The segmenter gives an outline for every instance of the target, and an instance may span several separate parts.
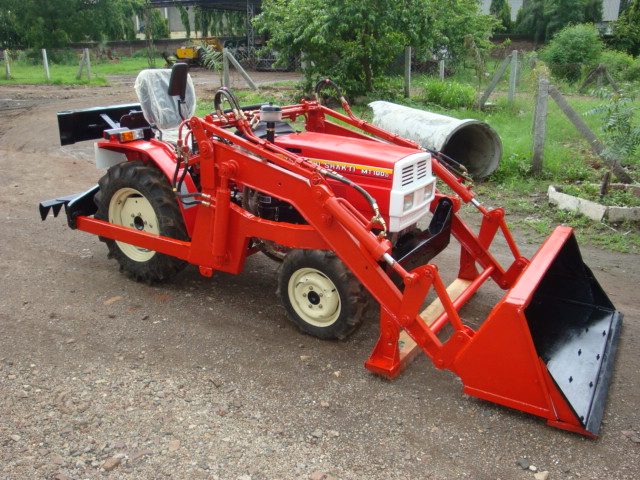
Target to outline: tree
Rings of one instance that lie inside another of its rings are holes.
[[[284,59],[302,55],[304,64],[303,71],[307,79],[307,87],[320,76],[330,76],[338,82],[353,96],[373,91],[376,82],[385,76],[394,58],[401,53],[406,45],[454,54],[463,50],[464,38],[467,33],[477,37],[479,45],[487,42],[495,22],[490,16],[480,14],[477,0],[436,1],[420,0],[406,0],[391,2],[384,0],[265,0],[262,5],[262,13],[253,21],[259,33],[270,35],[267,47],[276,51]]]
[[[602,0],[531,0],[524,3],[516,21],[515,31],[520,34],[530,35],[534,41],[534,48],[538,48],[539,42],[548,41],[563,28],[571,24],[588,23],[596,23],[602,21]]]
[[[508,0],[492,0],[490,6],[489,11],[500,23],[504,30],[505,31],[510,33],[512,25],[511,18],[511,9]]]
[[[145,2],[144,0],[0,0],[0,21],[2,25],[0,43],[5,44],[18,44],[25,47],[46,48],[64,47],[71,42],[111,39],[116,40],[136,38],[133,20],[134,14],[140,12]]]
[[[146,16],[148,24],[144,31],[146,36],[154,40],[162,38],[168,38],[170,35],[170,29],[168,24],[168,20],[164,18],[160,10],[152,8],[148,8],[148,15]]]
[[[618,20],[613,23],[613,38],[611,43],[614,48],[625,51],[631,55],[636,56],[640,55],[640,0],[631,0],[626,6]]]
[[[530,35],[533,39],[535,49],[544,40],[547,21],[544,14],[544,0],[532,0],[527,2],[518,14],[515,30],[518,34]]]
[[[573,81],[579,80],[583,67],[593,67],[599,61],[604,45],[600,39],[599,32],[593,24],[580,24],[565,27],[553,37],[552,41],[541,52],[540,58],[548,64],[553,76]]]
[[[8,10],[10,9],[0,7],[0,48],[6,49],[7,48],[13,48],[21,46],[22,42],[22,38],[18,28],[15,16],[15,10]]]
[[[603,4],[602,0],[587,0],[585,4],[584,11],[584,23],[591,23],[595,24],[601,22],[603,19]]]
[[[544,13],[546,20],[545,39],[549,40],[556,33],[566,26],[572,24],[584,23],[586,2],[585,0],[545,0]]]
[[[191,30],[191,26],[188,11],[184,6],[177,6],[180,15],[181,21],[185,29],[185,34],[187,38],[190,38]]]

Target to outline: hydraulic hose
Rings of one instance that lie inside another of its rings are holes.
[[[378,223],[382,228],[383,237],[387,232],[387,227],[386,223],[381,215],[377,202],[369,193],[358,184],[339,174],[332,171],[320,167],[319,172],[323,175],[341,182],[353,188],[363,196],[374,212],[374,216],[371,220],[372,224]]]

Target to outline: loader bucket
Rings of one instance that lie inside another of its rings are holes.
[[[622,319],[582,259],[572,229],[565,227],[558,227],[536,254],[519,279],[492,312],[457,358],[453,369],[462,377],[466,393],[545,417],[551,425],[593,437],[598,436],[613,368]]]

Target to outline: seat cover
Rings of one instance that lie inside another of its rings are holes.
[[[182,121],[178,109],[178,97],[170,96],[168,90],[171,73],[171,69],[147,69],[140,72],[136,79],[134,88],[139,99],[144,118],[152,125],[163,131],[173,129],[179,126]],[[184,117],[188,118],[194,115],[196,107],[195,91],[191,77],[188,75],[185,103],[182,107]]]

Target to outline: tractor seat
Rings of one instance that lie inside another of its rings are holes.
[[[171,69],[148,69],[140,72],[136,79],[134,87],[139,100],[144,117],[152,126],[160,131],[162,140],[176,142],[178,135],[178,128],[182,121],[178,107],[178,98],[168,94],[168,90],[171,73]],[[195,91],[191,77],[188,76],[184,107],[182,107],[184,118],[189,118],[194,115],[196,107]]]

